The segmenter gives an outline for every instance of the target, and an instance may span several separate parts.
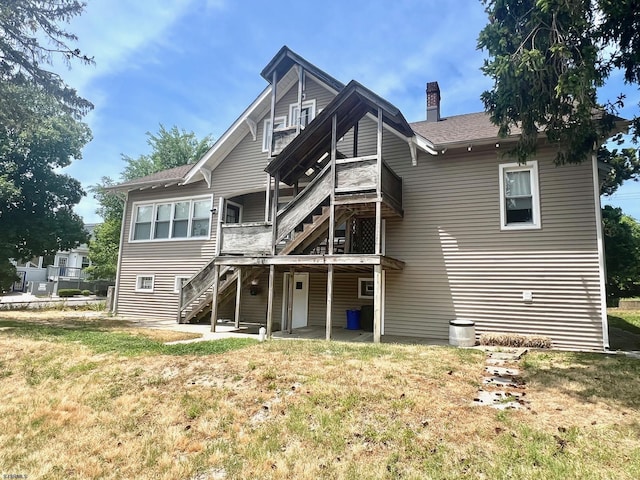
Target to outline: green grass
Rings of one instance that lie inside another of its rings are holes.
[[[87,347],[96,353],[109,353],[127,356],[154,355],[205,355],[218,354],[256,344],[257,340],[246,338],[230,338],[211,341],[167,345],[161,342],[147,338],[141,335],[133,335],[122,332],[117,332],[91,325],[76,324],[61,326],[32,323],[22,321],[0,320],[0,327],[11,327],[5,330],[0,331],[0,335],[7,335],[41,341],[47,341],[71,343],[78,343]]]
[[[621,310],[618,309],[609,311],[613,314],[608,315],[609,326],[617,328],[640,335],[640,311],[628,310]]]

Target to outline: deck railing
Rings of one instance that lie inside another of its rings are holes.
[[[83,268],[75,267],[60,266],[56,266],[49,265],[47,268],[47,279],[54,281],[60,279],[65,279],[84,280],[87,278],[87,274]]]

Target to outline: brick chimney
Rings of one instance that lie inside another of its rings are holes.
[[[429,122],[435,122],[440,121],[440,103],[441,99],[439,86],[437,81],[433,82],[428,82],[426,85],[426,97],[427,101],[426,116],[426,120]]]

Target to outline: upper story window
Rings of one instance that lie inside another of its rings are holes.
[[[316,104],[315,99],[303,102],[302,103],[302,112],[301,116],[297,103],[290,105],[289,112],[289,116],[291,120],[290,127],[296,127],[299,121],[301,128],[305,128],[308,125],[310,121],[314,119],[316,114]]]
[[[141,204],[134,205],[132,231],[130,237],[131,241],[165,240],[174,239],[208,238],[210,227],[211,196],[203,198],[191,199],[184,199],[168,202]]]
[[[273,131],[271,127],[271,119],[265,119],[263,127],[263,137],[262,152],[269,152],[269,145],[271,141]],[[275,130],[285,129],[287,126],[287,116],[280,116],[275,118]]]
[[[500,165],[500,187],[501,191],[500,200],[500,218],[502,230],[519,229],[541,229],[539,192],[538,181],[538,166],[537,161],[531,161],[524,164],[513,163]]]
[[[241,205],[234,202],[228,201],[226,203],[225,223],[241,223],[241,219],[242,207]]]

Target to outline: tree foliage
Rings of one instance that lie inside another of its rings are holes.
[[[149,154],[134,158],[127,155],[122,155],[125,165],[120,177],[123,182],[146,176],[164,170],[198,161],[210,147],[213,141],[209,135],[199,140],[194,133],[179,129],[175,126],[168,130],[161,124],[158,132],[154,134],[147,132],[147,143],[151,150]],[[89,255],[93,266],[90,270],[94,278],[114,279],[116,275],[121,225],[125,199],[124,195],[108,188],[116,184],[112,178],[103,177],[100,183],[92,186],[91,190],[99,205],[97,212],[105,221],[96,231],[96,236],[89,246]]]
[[[610,298],[622,298],[640,295],[640,224],[631,217],[624,215],[621,209],[606,205],[602,210],[603,226],[607,272],[607,293]]]
[[[2,91],[19,97],[22,104],[22,116],[10,119],[0,106],[0,170],[2,174],[0,186],[0,261],[7,262],[9,258],[30,258],[72,248],[87,240],[82,221],[72,210],[84,193],[78,180],[56,171],[70,164],[72,160],[81,158],[81,150],[91,137],[89,128],[62,109],[59,103],[40,88],[32,86],[2,85]]]
[[[622,69],[628,83],[638,84],[640,79],[640,18],[637,13],[639,6],[637,0],[483,0],[490,20],[478,37],[478,47],[487,50],[489,56],[483,67],[483,72],[494,80],[493,89],[482,93],[482,100],[494,123],[499,126],[501,135],[506,135],[517,126],[523,133],[513,153],[523,162],[535,151],[539,130],[544,130],[550,143],[557,147],[557,163],[582,162],[593,148],[607,138],[613,127],[614,114],[624,101],[624,95],[602,102],[597,99],[597,89],[604,85],[614,69]]]
[[[92,138],[88,127],[78,120],[93,106],[65,84],[59,75],[46,69],[58,57],[69,63],[74,59],[86,64],[93,61],[71,45],[77,37],[60,27],[82,12],[84,4],[74,0],[0,0],[0,282],[4,286],[13,280],[15,269],[10,266],[9,258],[29,258],[71,248],[87,240],[82,221],[72,210],[84,193],[78,181],[57,172],[75,159],[81,158],[81,148]]]
[[[0,78],[3,84],[23,85],[34,84],[57,100],[67,113],[71,113],[77,118],[88,112],[94,106],[88,101],[80,97],[75,90],[67,86],[59,75],[44,68],[45,64],[50,66],[55,58],[62,58],[68,65],[74,59],[86,64],[92,64],[93,60],[71,45],[78,37],[64,30],[60,25],[81,14],[85,6],[83,2],[72,0],[0,0]],[[21,106],[15,96],[7,95],[4,89],[0,89],[0,101],[5,112],[20,110]]]

